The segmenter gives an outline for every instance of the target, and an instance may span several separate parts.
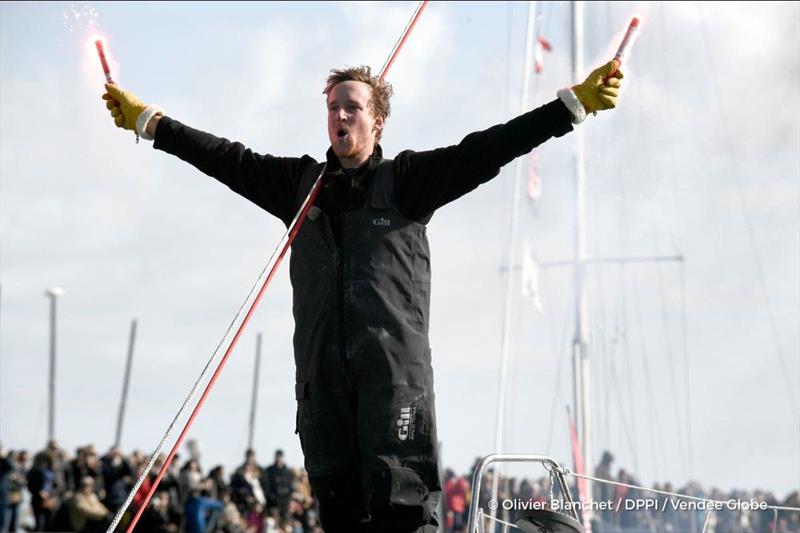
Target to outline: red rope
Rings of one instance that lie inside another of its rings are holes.
[[[274,276],[286,253],[289,249],[315,201],[320,189],[322,173],[320,174],[309,193],[307,200],[292,228],[288,239],[243,320],[214,373],[210,379],[189,418],[161,468],[157,476],[127,529],[126,533],[132,533],[140,518],[150,501],[184,439],[222,370],[237,342],[255,311],[263,295]],[[414,27],[428,0],[424,0],[419,7],[386,65],[380,74],[381,80],[385,77]]]
[[[428,0],[423,0],[416,11],[411,20],[411,21],[405,30],[389,59],[383,68],[379,76],[380,80],[383,80],[391,67],[400,51],[404,45],[407,39],[417,22],[421,14],[428,2]]]

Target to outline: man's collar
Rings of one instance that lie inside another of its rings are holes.
[[[380,145],[376,144],[373,152],[365,163],[358,167],[357,171],[365,169],[370,170],[374,169],[382,160],[382,149]],[[327,174],[344,171],[338,158],[331,147],[328,150],[326,154],[327,164]]]

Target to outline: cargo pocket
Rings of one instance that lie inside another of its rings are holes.
[[[417,472],[409,468],[401,467],[391,467],[387,469],[372,471],[371,476],[373,492],[369,510],[376,527],[380,527],[384,531],[410,531],[428,523],[432,515],[428,488],[422,480]]]

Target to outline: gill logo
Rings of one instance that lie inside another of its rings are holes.
[[[398,437],[401,441],[410,440],[414,440],[415,430],[415,421],[416,407],[405,407],[400,409],[400,416],[396,423],[398,427]]]
[[[376,218],[372,220],[372,224],[376,226],[384,226],[388,227],[391,226],[391,220],[381,217],[380,218]]]

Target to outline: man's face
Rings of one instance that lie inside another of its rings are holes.
[[[371,89],[366,83],[355,81],[345,81],[334,86],[329,93],[327,98],[328,116],[328,134],[334,153],[341,159],[349,160],[358,164],[362,163],[372,153],[377,133],[383,126],[383,118],[374,116],[370,108]]]

